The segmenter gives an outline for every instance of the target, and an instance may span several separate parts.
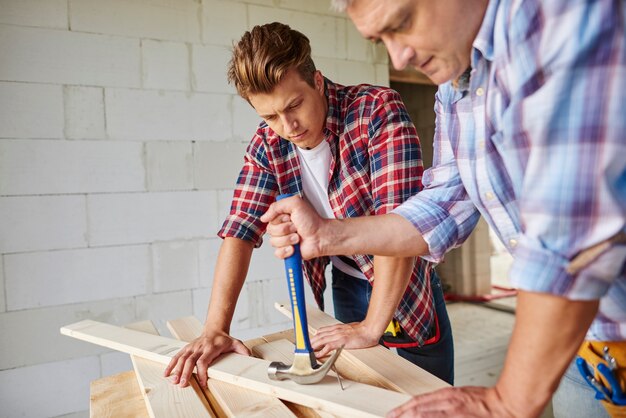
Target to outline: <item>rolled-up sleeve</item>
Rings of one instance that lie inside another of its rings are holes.
[[[438,91],[435,104],[436,122],[434,144],[433,167],[425,171],[423,178],[423,190],[397,208],[393,212],[409,220],[421,234],[429,247],[429,254],[422,257],[430,261],[440,262],[447,251],[460,245],[465,241],[476,225],[480,216],[478,211],[470,199],[461,180],[455,158],[448,138],[447,121],[449,115],[445,112]]]

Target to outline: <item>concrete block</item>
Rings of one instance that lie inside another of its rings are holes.
[[[215,237],[216,238],[198,240],[198,253],[199,287],[211,287],[213,283],[214,272],[219,250],[223,242],[221,238]]]
[[[251,317],[248,296],[248,292],[249,288],[248,283],[245,283],[237,301],[236,306],[231,325],[231,335],[236,335],[239,330],[251,328]],[[193,313],[203,324],[207,319],[207,315],[211,294],[211,288],[201,288],[193,290]]]
[[[153,89],[180,90],[190,90],[190,70],[189,66],[190,60],[188,46],[179,42],[173,42],[149,40],[142,40],[141,44],[142,52],[142,65],[143,87]]]
[[[202,190],[206,190],[232,188],[235,186],[237,179],[243,165],[245,152],[248,145],[234,142],[196,142],[194,145],[194,170],[195,188]]]
[[[106,89],[105,96],[108,134],[111,139],[150,140],[209,140],[218,141],[232,137],[231,114],[231,95],[153,91]]]
[[[133,1],[117,0],[111,0],[104,3],[97,0],[69,0],[71,30],[76,31],[111,34],[130,37],[193,42],[200,40],[200,29],[199,20],[200,7],[197,1],[189,0],[176,1],[172,0],[137,0]]]
[[[246,101],[237,95],[238,96],[233,96],[233,140],[247,144],[248,144],[252,138],[262,120],[251,105]]]
[[[375,63],[380,64],[385,64],[389,66],[390,65],[390,61],[387,49],[383,43],[373,44],[373,58]]]
[[[59,331],[60,327],[85,319],[91,319],[114,324],[125,324],[136,321],[134,298],[125,298],[36,309],[30,309],[4,313],[0,314],[0,330],[11,338],[0,338],[0,370],[8,369],[30,365],[62,360],[84,356],[96,355],[109,351],[104,348],[61,335]]]
[[[348,21],[345,26],[346,30],[347,55],[347,59],[357,61],[361,61],[371,63],[374,58],[374,44],[362,37],[352,22]]]
[[[0,79],[7,81],[21,81],[81,85],[131,87],[140,87],[141,81],[139,40],[133,39],[56,30],[29,28],[14,26],[1,26],[0,31],[0,56],[11,58],[4,59],[0,69]]]
[[[202,11],[202,42],[205,44],[232,46],[233,42],[237,42],[248,28],[246,24],[248,15],[246,5],[238,2],[214,0],[203,0]]]
[[[102,373],[101,371],[102,376],[110,376],[119,373],[134,369],[130,357],[128,354],[116,351],[114,351],[109,353],[105,353],[100,356],[100,362]]]
[[[1,0],[0,5],[3,11],[0,15],[0,23],[6,24],[39,27],[45,27],[59,29],[68,29],[68,21],[67,0]]]
[[[252,281],[266,280],[285,277],[284,266],[284,262],[276,257],[275,257],[273,248],[267,240],[261,247],[254,250],[251,261],[247,280]]]
[[[85,409],[89,407],[89,382],[100,377],[100,368],[97,356],[76,359],[49,363],[28,367],[10,370],[0,371],[0,401],[3,417],[52,417]],[[32,393],[36,387],[36,396]]]
[[[262,314],[263,321],[259,323],[260,326],[277,325],[282,324],[284,329],[288,328],[292,325],[292,321],[276,310],[274,306],[274,302],[288,301],[290,294],[285,276],[280,278],[272,279],[262,281],[262,298],[261,300],[263,316]]]
[[[297,0],[281,0],[280,4],[280,8],[314,13],[316,14],[334,16],[341,16],[345,18],[345,14],[343,13],[335,12],[331,7],[330,1],[319,1]],[[265,4],[271,6],[275,4],[265,2],[249,1],[252,3]]]
[[[344,85],[371,84],[376,84],[376,69],[374,64],[372,64],[356,61],[348,61],[346,60],[337,62],[337,77],[334,81]]]
[[[139,191],[145,190],[142,143],[133,142],[34,140],[0,141],[0,195],[52,194]]]
[[[151,320],[161,335],[170,336],[166,326],[166,320],[192,315],[192,291],[187,290],[185,291],[173,292],[140,296],[136,298],[136,315],[139,320]]]
[[[105,130],[104,97],[103,89],[99,88],[76,86],[65,86],[64,90],[65,106],[65,133],[67,138],[78,139],[102,139],[106,137]]]
[[[390,86],[390,82],[389,69],[388,64],[375,64],[375,84],[380,86],[384,86],[386,87]]]
[[[165,192],[159,193],[93,195],[88,197],[89,237],[90,246],[113,245],[137,243],[146,243],[161,240],[165,241],[198,238],[213,234],[217,229],[216,206],[216,197],[214,192]]]
[[[63,138],[63,99],[61,87],[49,85],[0,82],[0,138]]]
[[[192,47],[192,82],[193,90],[205,92],[218,93],[237,94],[235,87],[229,84],[227,78],[227,66],[232,54],[228,47],[220,45],[200,45],[194,44]]]
[[[174,241],[172,242],[155,243],[151,245],[154,280],[153,287],[153,292],[167,292],[194,288],[198,286],[199,281],[198,268],[198,245],[196,241]]]
[[[130,246],[126,247],[96,248],[86,249],[4,255],[7,305],[7,310],[15,310],[132,296],[145,293],[150,274],[149,250],[147,246]],[[52,293],[49,289],[56,289]]]
[[[86,200],[84,196],[65,196],[0,197],[0,253],[6,253],[86,247],[87,220],[86,215]]]
[[[6,311],[5,285],[4,274],[4,264],[3,257],[4,256],[0,255],[0,314]]]
[[[312,54],[326,57],[344,59],[346,58],[346,49],[344,19],[334,17],[268,7],[250,5],[248,8],[250,29],[255,25],[278,21],[287,24],[292,28],[301,32],[307,36],[311,41]]]
[[[338,64],[343,61],[335,59],[324,57],[317,56],[313,56],[314,61],[317,69],[321,71],[324,76],[337,83],[338,69]]]
[[[218,198],[218,216],[217,214],[218,219],[219,229],[230,212],[230,209],[234,192],[234,188],[229,190],[221,190],[217,192]]]
[[[90,418],[90,411],[88,410],[83,410],[59,416],[55,417],[57,418]]]
[[[145,143],[146,155],[147,177],[148,191],[189,190],[193,189],[193,155],[191,142],[173,141],[154,141]]]
[[[211,287],[207,288],[200,288],[192,290],[192,297],[193,315],[199,319],[203,323],[205,322],[207,315],[208,309],[211,293]]]

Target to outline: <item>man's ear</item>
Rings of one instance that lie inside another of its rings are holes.
[[[322,93],[324,93],[324,79],[322,74],[320,70],[316,70],[314,74],[314,80],[315,86],[318,91]]]

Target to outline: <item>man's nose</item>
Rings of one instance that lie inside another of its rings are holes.
[[[400,43],[391,39],[388,39],[383,41],[386,46],[393,64],[394,68],[398,70],[403,70],[411,61],[414,57],[415,53],[411,48],[402,43]]]
[[[289,133],[293,133],[297,129],[298,125],[296,118],[286,114],[282,116],[282,121],[285,131]]]

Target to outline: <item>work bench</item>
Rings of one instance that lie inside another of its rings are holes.
[[[95,380],[90,385],[90,417],[231,417],[235,416],[286,417],[383,416],[390,409],[401,404],[412,396],[449,386],[448,384],[383,347],[375,347],[357,350],[344,350],[337,361],[336,368],[346,389],[342,391],[333,371],[318,384],[303,386],[290,381],[276,382],[267,380],[266,365],[253,363],[259,360],[233,354],[221,357],[210,370],[226,367],[235,367],[236,371],[229,369],[224,378],[209,378],[209,389],[201,389],[195,378],[187,389],[175,386],[162,376],[165,359],[150,360],[138,354],[131,354],[134,370]],[[293,329],[263,336],[244,342],[256,358],[272,361],[281,361],[288,364],[293,361]],[[200,334],[202,325],[194,316],[166,322],[169,329],[177,340],[188,341]],[[313,335],[318,328],[338,323],[335,319],[315,308],[308,307],[307,312],[310,331]],[[150,321],[128,325],[130,329],[148,334],[158,334]],[[288,306],[277,304],[278,310],[290,315]],[[244,364],[247,360],[254,362],[249,365]]]

